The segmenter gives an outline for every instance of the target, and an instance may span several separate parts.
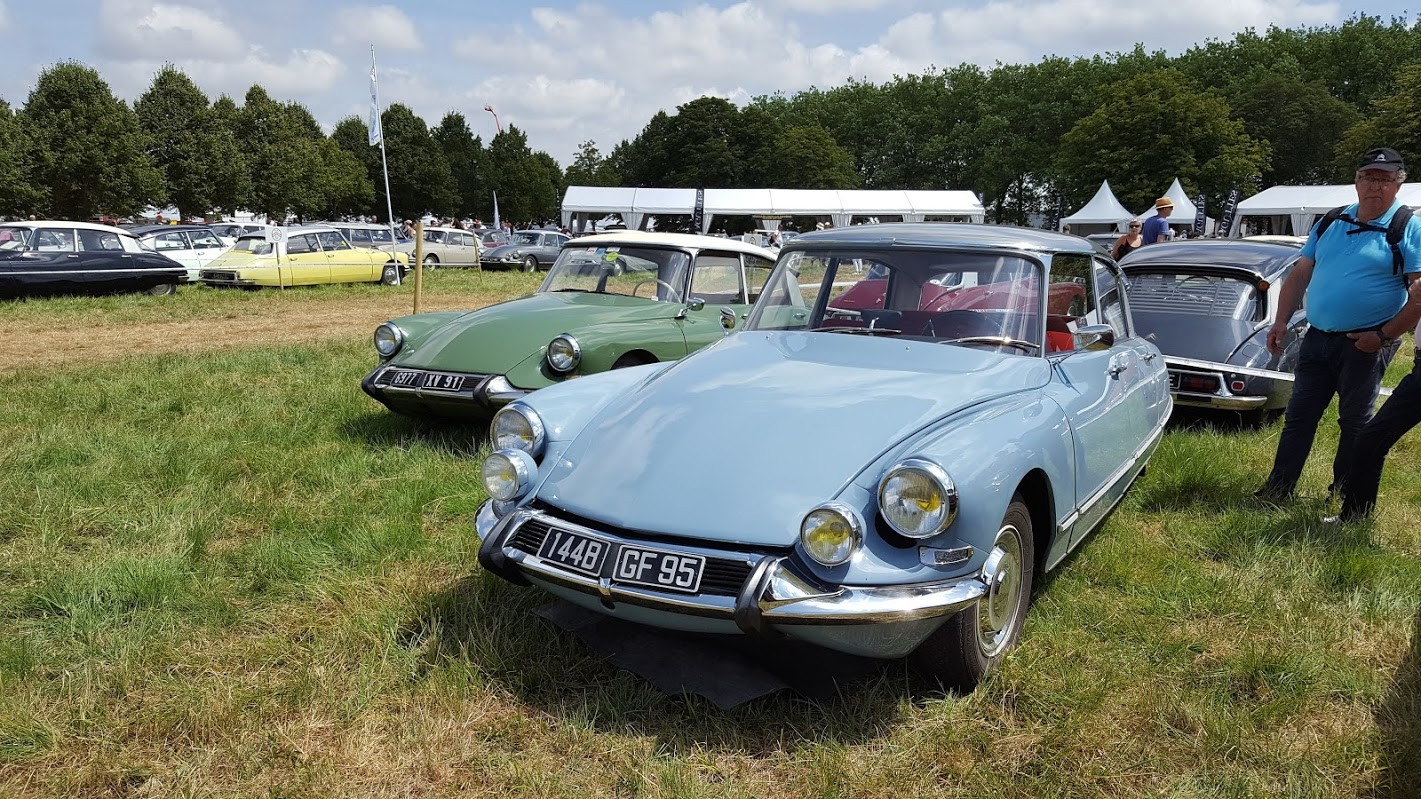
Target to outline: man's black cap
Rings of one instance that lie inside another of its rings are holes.
[[[1405,162],[1396,150],[1389,148],[1379,148],[1368,151],[1362,158],[1358,166],[1358,170],[1377,169],[1394,172],[1405,169]]]

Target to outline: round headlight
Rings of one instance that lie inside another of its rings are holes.
[[[383,323],[377,327],[374,333],[374,346],[381,358],[389,358],[399,351],[404,342],[404,334],[399,328],[389,323]]]
[[[921,459],[909,459],[890,469],[884,477],[879,488],[878,497],[882,514],[893,529],[904,536],[917,539],[930,537],[944,531],[955,519],[958,508],[958,499],[954,484],[945,471],[938,465]]]
[[[509,449],[496,451],[488,456],[482,467],[482,476],[485,489],[490,497],[499,502],[507,502],[521,497],[526,494],[532,483],[532,477],[536,468],[528,454],[522,451]]]
[[[579,364],[581,359],[581,351],[578,342],[570,334],[563,334],[554,338],[547,347],[546,353],[549,366],[552,370],[561,374],[571,373]]]
[[[512,449],[526,452],[536,459],[540,455],[544,440],[544,427],[538,415],[530,408],[520,403],[513,403],[498,411],[491,422],[490,437],[496,450]]]
[[[862,539],[863,524],[856,512],[840,503],[827,503],[810,511],[801,523],[800,540],[805,553],[814,560],[826,566],[836,566],[847,562],[857,549]]]

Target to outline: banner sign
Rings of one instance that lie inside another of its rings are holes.
[[[1201,237],[1205,234],[1206,218],[1206,199],[1205,194],[1201,193],[1193,199],[1196,209],[1196,213],[1193,225],[1193,235],[1196,237]]]
[[[697,188],[694,209],[692,215],[693,234],[704,234],[704,188]]]
[[[1219,221],[1215,229],[1215,236],[1226,236],[1230,235],[1233,224],[1240,193],[1238,189],[1234,188],[1229,193],[1224,203]]]

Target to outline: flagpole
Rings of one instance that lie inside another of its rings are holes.
[[[388,167],[384,139],[376,76],[375,46],[372,42],[371,47],[372,62],[371,75],[372,99],[372,119],[370,125],[371,136],[378,136],[380,148],[385,191],[387,200],[387,217],[392,235],[392,258],[398,250],[396,244],[399,238],[394,220],[388,174]]]

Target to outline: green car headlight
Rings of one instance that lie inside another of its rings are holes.
[[[582,355],[578,342],[570,334],[561,334],[553,339],[548,346],[546,352],[548,363],[551,369],[560,374],[566,374],[571,372],[579,365]]]
[[[490,437],[496,450],[512,449],[526,452],[535,459],[541,455],[544,442],[544,427],[538,415],[528,406],[515,402],[501,409],[495,414],[490,427]]]
[[[815,561],[826,566],[836,566],[847,562],[858,548],[862,540],[863,523],[855,511],[840,503],[826,503],[810,511],[804,518],[801,524],[800,536],[801,544],[806,554]]]
[[[381,358],[390,358],[399,351],[403,345],[405,340],[403,332],[397,327],[389,323],[383,323],[377,327],[374,333],[374,346]]]
[[[499,502],[506,502],[523,497],[531,487],[536,465],[529,454],[520,450],[506,449],[496,451],[488,456],[482,467],[482,477],[485,489],[490,497]]]
[[[952,480],[940,466],[929,461],[914,458],[903,461],[889,470],[881,481],[878,493],[880,509],[885,519],[895,531],[909,538],[920,539],[937,535],[953,523],[958,511],[958,496]]]

